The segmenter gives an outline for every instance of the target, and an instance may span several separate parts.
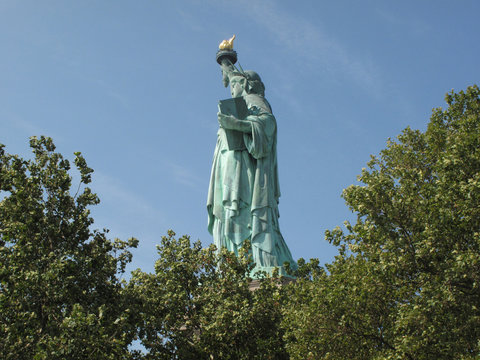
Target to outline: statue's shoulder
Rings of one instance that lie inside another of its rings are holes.
[[[267,100],[263,97],[259,95],[255,94],[248,94],[244,96],[245,101],[247,105],[248,109],[256,108],[258,109],[260,113],[267,113],[272,114],[272,111],[270,106]]]

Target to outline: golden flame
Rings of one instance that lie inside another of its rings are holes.
[[[233,50],[233,42],[236,36],[234,35],[228,40],[223,40],[219,45],[219,49],[222,50]]]

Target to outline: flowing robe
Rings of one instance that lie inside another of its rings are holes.
[[[254,278],[257,271],[265,271],[270,274],[274,268],[279,268],[280,275],[286,275],[283,263],[289,262],[292,268],[296,268],[296,264],[293,260],[290,252],[280,232],[278,221],[278,201],[280,194],[278,178],[276,148],[276,120],[267,101],[261,96],[254,94],[244,96],[248,109],[248,117],[244,120],[251,123],[252,132],[243,134],[246,150],[228,150],[224,130],[219,129],[212,167],[207,203],[208,217],[208,230],[213,236],[215,245],[219,248],[224,247],[238,254],[238,249],[246,239],[251,240],[253,260],[257,265],[252,273]]]

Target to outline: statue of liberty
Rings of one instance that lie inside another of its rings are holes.
[[[297,267],[281,234],[278,221],[279,216],[278,205],[280,191],[278,179],[276,146],[277,142],[277,124],[270,105],[264,96],[265,88],[260,76],[254,72],[235,67],[237,56],[233,48],[233,38],[228,41],[223,41],[217,54],[217,62],[221,65],[224,85],[230,84],[232,99],[220,102],[218,116],[219,128],[213,161],[207,201],[208,219],[208,230],[213,236],[214,242],[218,249],[224,247],[236,254],[246,239],[250,241],[253,260],[256,265],[251,275],[256,278],[255,272],[264,271],[270,274],[277,267],[281,276],[287,275],[283,264],[288,261],[292,270]],[[227,110],[233,104],[233,110]]]

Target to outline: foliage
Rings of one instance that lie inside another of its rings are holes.
[[[200,242],[190,243],[190,239],[186,236],[176,239],[173,231],[169,231],[168,236],[162,238],[162,243],[158,246],[159,258],[155,265],[155,274],[142,273],[139,269],[133,273],[130,290],[141,300],[141,313],[143,321],[139,328],[139,336],[148,353],[145,359],[287,359],[283,344],[280,320],[279,290],[272,278],[263,280],[256,291],[250,291],[249,286],[251,279],[247,277],[253,267],[247,248],[243,248],[239,257],[223,248],[218,256],[214,246],[202,248]]]
[[[27,160],[5,153],[4,145],[0,145],[0,187],[2,199],[0,203],[0,358],[6,359],[120,359],[129,357],[127,347],[134,335],[134,325],[129,310],[129,301],[117,276],[124,271],[131,258],[128,248],[137,244],[134,238],[127,242],[118,240],[111,241],[106,238],[106,231],[89,230],[94,220],[90,217],[89,207],[100,202],[86,185],[90,182],[93,170],[89,168],[81,154],[76,152],[75,164],[80,174],[80,183],[75,195],[71,193],[72,177],[69,173],[71,164],[56,151],[52,139],[32,137],[30,143],[35,156],[33,160]]]
[[[358,178],[364,185],[352,185],[344,191],[343,196],[352,211],[357,212],[357,222],[353,225],[346,223],[347,234],[338,228],[326,232],[326,239],[338,246],[340,251],[334,262],[327,266],[328,273],[320,272],[310,280],[300,280],[295,288],[290,289],[290,305],[286,306],[284,324],[286,329],[287,349],[294,359],[305,358],[305,353],[316,359],[471,359],[479,357],[480,318],[480,90],[475,86],[456,94],[452,92],[445,97],[449,108],[434,110],[428,128],[424,133],[406,128],[396,141],[390,140],[378,159],[374,156]]]

